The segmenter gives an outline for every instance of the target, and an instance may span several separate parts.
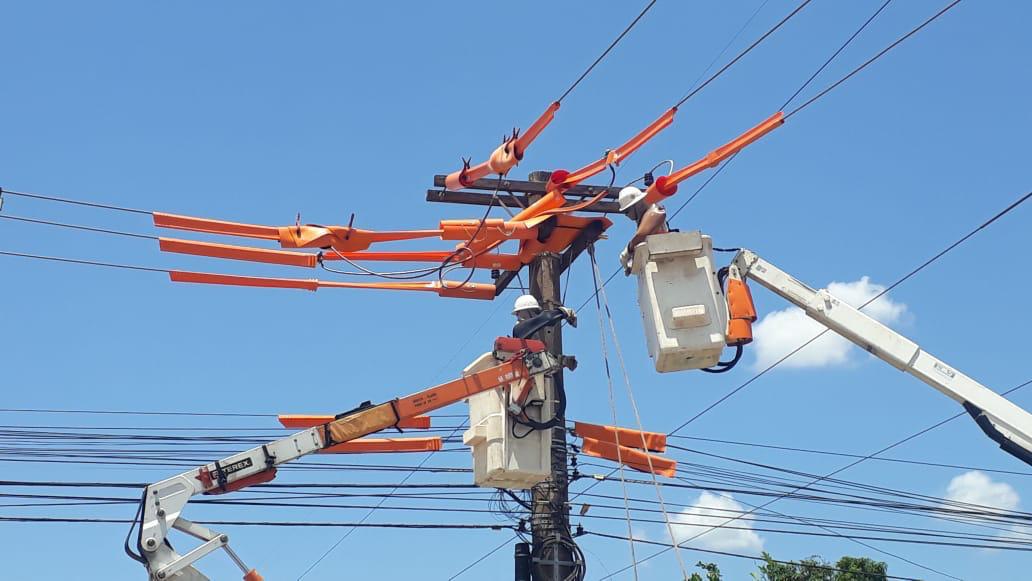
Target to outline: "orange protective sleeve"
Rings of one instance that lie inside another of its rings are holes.
[[[726,144],[712,151],[703,158],[667,176],[662,176],[658,179],[647,189],[646,203],[654,203],[675,193],[677,184],[707,169],[717,166],[728,158],[784,123],[784,113],[779,111],[762,122]]]
[[[556,112],[560,107],[560,102],[553,102],[537,120],[516,140],[515,149],[518,157],[522,157],[523,153],[526,149],[533,141],[552,121]]]
[[[662,452],[666,451],[667,438],[665,434],[654,432],[645,432],[631,429],[612,426],[599,425],[581,422],[575,422],[574,432],[580,437],[619,444],[626,447],[642,449],[654,452]]]
[[[440,436],[420,438],[374,438],[358,439],[333,445],[319,451],[319,453],[348,453],[415,452],[428,452],[439,451],[443,444]]]
[[[169,271],[170,279],[174,282],[180,282],[227,285],[236,286],[246,286],[268,288],[283,288],[316,291],[321,283],[315,279],[295,279],[255,277],[183,271]]]
[[[316,255],[297,252],[263,249],[249,247],[167,238],[159,238],[160,251],[228,259],[314,268],[317,263]]]
[[[676,474],[676,461],[643,452],[639,450],[623,446],[618,446],[614,443],[597,440],[585,437],[581,448],[582,452],[588,455],[623,463],[629,467],[643,472],[652,473],[673,478]]]
[[[275,227],[232,222],[155,212],[152,214],[154,225],[158,227],[244,237],[275,240],[279,240],[279,230]]]
[[[672,123],[677,108],[673,108],[667,111],[651,124],[618,148],[612,151],[606,156],[586,166],[575,171],[565,178],[562,184],[564,188],[572,187],[580,182],[601,172],[610,164],[618,164]]]
[[[278,419],[282,426],[286,428],[297,429],[305,429],[321,425],[335,420],[335,415],[314,415],[280,414]],[[423,429],[431,427],[431,416],[420,415],[398,421],[398,428],[417,429]]]
[[[445,280],[443,287],[438,281],[420,282],[395,282],[373,283],[359,283],[328,281],[316,281],[317,286],[329,288],[356,288],[390,290],[400,290],[434,292],[443,297],[480,299],[485,300],[490,300],[494,298],[495,288],[494,284],[474,283],[470,282],[464,284],[460,282]]]
[[[448,175],[445,180],[445,187],[449,190],[460,190],[470,185],[477,180],[485,177],[490,174],[491,170],[489,166],[489,162],[486,161],[466,169],[464,176],[462,170],[454,172]]]

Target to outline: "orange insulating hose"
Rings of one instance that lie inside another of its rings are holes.
[[[161,251],[218,258],[294,266],[314,268],[318,262],[315,254],[277,250],[262,249],[249,247],[167,238],[159,238],[159,247]]]
[[[559,185],[561,189],[567,189],[601,172],[610,164],[618,164],[672,123],[677,109],[671,108],[643,130],[619,147],[598,160],[566,176]]]
[[[508,140],[492,153],[490,160],[449,174],[445,180],[445,187],[450,190],[458,190],[472,185],[475,181],[483,178],[492,173],[505,174],[522,159],[527,148],[554,118],[554,114],[560,107],[559,102],[553,102],[545,111],[528,129],[525,133],[514,140]]]
[[[744,148],[784,123],[784,113],[779,111],[762,122],[726,144],[712,151],[703,158],[667,176],[660,176],[647,190],[646,203],[652,204],[676,193],[678,183],[705,170],[716,166]]]
[[[274,227],[233,222],[154,212],[152,216],[154,225],[158,227],[243,237],[278,240],[280,236],[278,227]]]

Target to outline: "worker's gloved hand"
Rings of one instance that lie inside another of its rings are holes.
[[[544,311],[528,319],[523,320],[517,323],[513,329],[512,336],[516,338],[523,339],[529,338],[536,333],[544,328],[558,323],[564,320],[570,321],[571,326],[576,326],[576,315],[574,311],[567,307],[559,307]]]
[[[633,259],[629,250],[626,246],[621,252],[619,256],[619,260],[625,276],[629,276],[631,272]]]
[[[577,318],[576,314],[574,310],[568,307],[563,306],[558,308],[561,312],[565,314],[565,318],[572,328],[577,326]]]

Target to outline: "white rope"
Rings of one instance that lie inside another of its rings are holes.
[[[641,437],[642,448],[647,451],[644,429],[625,363],[619,343],[614,321],[609,308],[607,296],[604,289],[604,285],[598,284],[602,281],[594,253],[594,246],[590,245],[589,251],[593,272],[599,292],[599,296],[604,307],[613,339],[614,346],[622,372],[627,392]],[[653,468],[651,455],[646,454],[652,480],[668,532],[674,546],[674,552],[684,580],[689,579],[687,569],[676,540],[669,515],[666,508],[662,493]]]
[[[623,493],[625,513],[631,557],[631,563],[634,579],[638,580],[637,564],[632,523],[629,506],[629,502],[620,447],[619,432],[616,431],[616,440],[617,460],[621,486]],[[614,425],[618,424],[614,390],[609,364],[605,327],[602,315],[602,310],[596,294],[596,302],[599,326],[601,350],[608,387],[609,400],[612,419]],[[594,263],[593,244],[588,247]],[[597,277],[594,284],[598,284]]]

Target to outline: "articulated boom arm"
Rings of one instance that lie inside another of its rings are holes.
[[[218,548],[224,548],[245,574],[244,581],[260,581],[261,576],[246,567],[228,545],[228,537],[182,518],[181,513],[192,496],[200,494],[222,494],[273,480],[278,466],[332,446],[396,426],[402,421],[458,402],[472,395],[511,384],[521,385],[529,381],[539,381],[559,368],[557,359],[545,351],[542,343],[535,341],[520,341],[516,354],[511,352],[514,339],[500,339],[496,344],[495,354],[499,364],[485,370],[378,405],[366,404],[354,410],[341,414],[334,420],[189,471],[148,486],[144,491],[139,516],[138,555],[129,554],[146,565],[152,581],[205,581],[209,579],[191,566],[195,561]],[[202,540],[201,545],[183,555],[176,553],[166,539],[173,528]]]
[[[815,291],[750,251],[742,249],[736,256],[731,267],[731,278],[748,277],[802,309],[810,317],[893,366],[916,377],[961,404],[983,431],[1006,451],[1032,466],[1032,415],[995,392],[972,379],[923,350],[917,344],[835,297],[825,289]]]

